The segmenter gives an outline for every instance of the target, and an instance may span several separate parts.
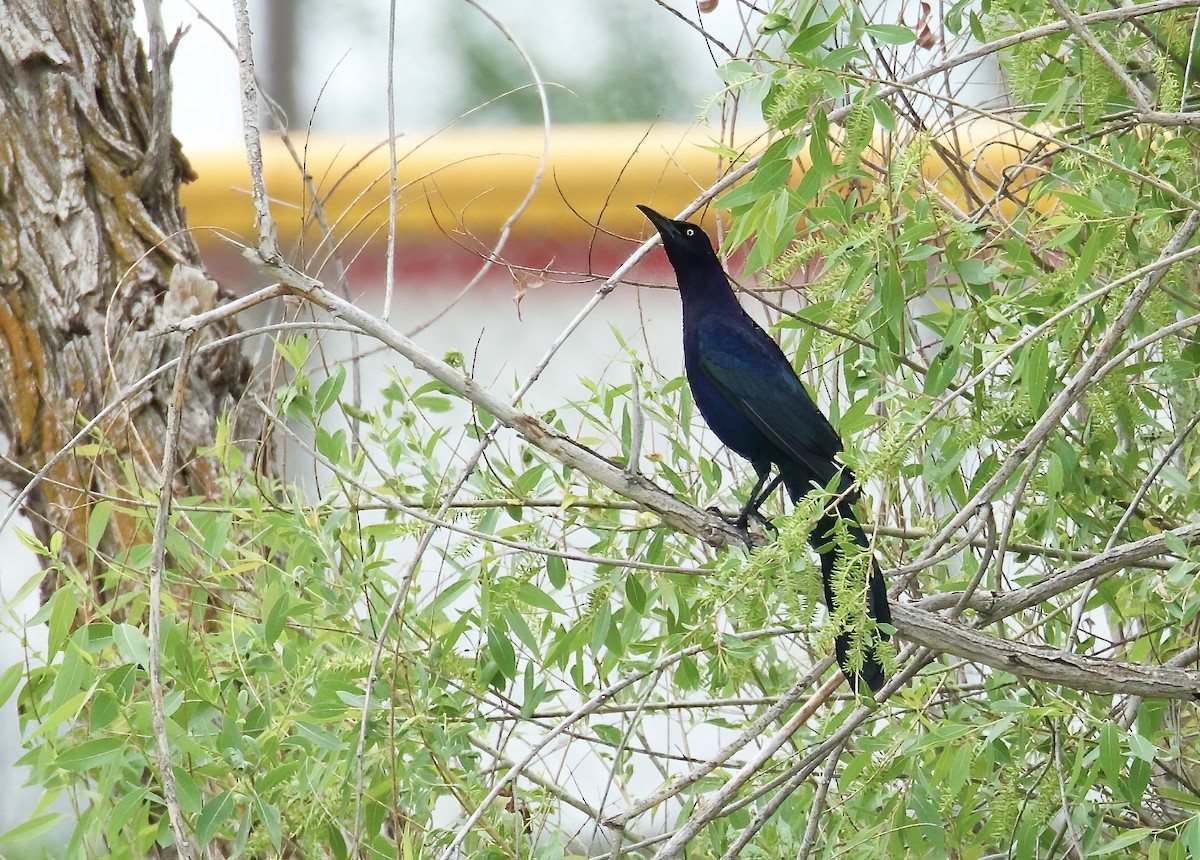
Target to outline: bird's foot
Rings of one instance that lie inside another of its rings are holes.
[[[778,536],[778,530],[770,520],[764,516],[756,509],[744,508],[734,522],[735,527],[744,532],[749,532],[751,521],[762,527],[764,531],[769,531],[774,535]]]

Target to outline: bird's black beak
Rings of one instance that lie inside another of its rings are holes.
[[[678,235],[679,231],[672,220],[650,208],[648,206],[638,205],[637,207],[650,221],[659,233],[662,238],[674,237]]]

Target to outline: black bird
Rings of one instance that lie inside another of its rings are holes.
[[[834,538],[839,517],[852,541],[866,550],[870,545],[851,508],[858,496],[851,470],[835,460],[842,448],[840,438],[809,395],[780,347],[741,307],[707,235],[695,224],[672,220],[645,206],[638,206],[658,231],[677,280],[683,307],[683,341],[685,368],[693,399],[711,429],[726,446],[750,462],[759,478],[738,520],[742,527],[782,481],[794,503],[812,489],[837,485],[838,498],[815,526],[809,541],[820,556],[824,596],[830,612],[834,611],[833,576],[838,551]],[[869,648],[859,672],[849,666],[850,635],[843,631],[836,634],[835,649],[841,670],[857,691],[863,682],[877,692],[886,681],[885,669]],[[868,581],[867,614],[878,623],[891,623],[886,583],[873,557]],[[778,469],[778,477],[768,485],[772,464]]]

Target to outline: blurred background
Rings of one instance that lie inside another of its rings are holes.
[[[388,82],[389,32],[393,34],[393,103],[400,186],[390,312],[393,323],[436,355],[458,349],[501,391],[513,390],[608,275],[650,231],[632,205],[644,202],[673,215],[729,167],[710,148],[731,135],[717,99],[725,85],[720,68],[759,38],[756,14],[733,0],[722,0],[710,14],[683,0],[494,0],[482,6],[460,0],[396,4],[394,25],[381,0],[251,0],[259,77],[284,115],[293,153],[276,138],[267,143],[268,185],[283,241],[298,266],[342,288],[365,309],[381,311],[387,286]],[[225,0],[163,0],[168,33],[186,28],[173,63],[174,130],[200,178],[185,189],[184,202],[209,269],[224,284],[244,293],[261,283],[228,239],[250,242],[254,234],[242,145],[232,8]],[[547,407],[580,391],[579,377],[600,378],[619,352],[614,330],[652,367],[668,377],[680,374],[678,302],[672,291],[653,287],[671,281],[657,251],[589,317],[572,341],[569,363],[560,355],[530,394],[531,408]],[[903,0],[877,4],[872,20],[933,30],[932,47],[905,46],[894,59],[898,76],[962,49],[963,40],[942,33],[938,9]],[[0,833],[26,818],[35,800],[21,785],[12,701],[0,715]],[[957,69],[937,85],[962,103],[1003,104],[1003,81],[995,65],[986,62]],[[28,599],[6,619],[0,632],[0,670],[25,657],[43,634],[20,623],[37,609]],[[10,597],[36,572],[36,562],[11,533],[0,536],[7,562],[0,574],[0,598]],[[370,399],[391,359],[375,354],[364,365],[363,395]],[[736,140],[751,142],[762,119],[752,109],[737,116]],[[315,193],[339,246],[326,242],[312,204]],[[954,112],[929,99],[921,104],[934,125]],[[552,128],[546,139],[543,109],[530,64],[543,82]],[[504,265],[485,266],[487,256],[502,238]],[[349,355],[350,343],[333,341],[327,350]],[[312,183],[304,183],[295,161],[303,163]],[[520,315],[512,298],[523,291]]]

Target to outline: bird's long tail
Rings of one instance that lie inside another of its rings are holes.
[[[824,595],[827,606],[832,614],[836,608],[833,587],[837,558],[842,552],[837,546],[835,535],[839,518],[843,521],[846,532],[856,545],[869,550],[870,545],[847,500],[838,505],[837,513],[828,513],[819,520],[809,539],[811,544],[820,557]],[[852,635],[842,630],[835,637],[835,652],[840,667],[853,689],[861,691],[863,682],[874,692],[880,691],[887,679],[885,669],[871,647],[867,647],[863,655],[861,669],[852,668],[850,658]],[[877,622],[891,624],[886,582],[876,561],[872,556],[870,560],[871,569],[867,579],[867,615]],[[886,632],[877,631],[880,639],[888,639]]]

